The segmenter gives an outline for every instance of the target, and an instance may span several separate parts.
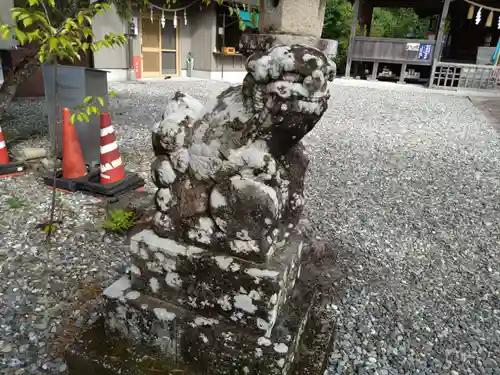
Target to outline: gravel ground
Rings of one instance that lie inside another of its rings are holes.
[[[322,237],[341,244],[339,265],[345,276],[339,288],[341,295],[337,308],[339,333],[332,359],[331,374],[500,374],[500,256],[499,200],[500,140],[492,125],[466,98],[422,93],[397,92],[333,86],[331,108],[307,139],[311,160],[308,184],[307,216],[317,226]],[[49,360],[50,345],[62,318],[70,313],[79,325],[79,311],[70,312],[70,306],[88,280],[96,280],[99,285],[107,285],[121,272],[126,261],[126,246],[104,234],[99,225],[104,209],[95,199],[76,194],[57,197],[63,224],[59,225],[50,248],[44,242],[44,235],[36,226],[48,218],[50,190],[42,188],[35,175],[0,181],[0,373],[31,374],[40,372],[40,367],[56,372],[65,370],[65,364],[57,359]],[[113,101],[113,115],[121,151],[128,167],[146,177],[152,157],[148,127],[161,116],[164,100],[178,88],[204,101],[228,85],[219,82],[197,81],[154,82],[111,85],[118,96]],[[11,151],[23,146],[48,146],[40,102],[17,102],[10,109],[10,117],[2,125],[11,143]],[[29,134],[36,135],[27,141],[22,138]],[[145,188],[154,190],[149,182]]]

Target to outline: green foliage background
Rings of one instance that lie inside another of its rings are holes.
[[[374,8],[370,36],[379,37],[383,37],[402,38],[410,32],[417,38],[424,38],[429,25],[429,19],[420,19],[412,9],[401,8]],[[339,73],[344,71],[350,33],[353,10],[352,5],[348,0],[327,0],[323,33],[324,38],[339,40],[339,47],[336,61]],[[356,33],[360,34],[359,27]]]

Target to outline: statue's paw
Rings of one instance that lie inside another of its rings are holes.
[[[273,188],[259,181],[249,178],[236,175],[229,179],[222,182],[214,187],[211,192],[210,199],[210,208],[212,217],[219,228],[226,233],[227,237],[245,241],[254,240],[258,241],[267,235],[271,230],[277,226],[277,221],[280,215],[278,192]]]
[[[163,212],[167,212],[177,203],[174,196],[173,197],[172,192],[170,188],[162,188],[158,189],[155,195],[155,202],[157,210]]]
[[[173,184],[177,177],[177,175],[168,156],[166,155],[159,155],[151,165],[151,178],[153,182],[157,187],[161,188],[165,188],[169,187]]]

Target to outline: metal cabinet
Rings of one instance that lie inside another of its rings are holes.
[[[56,138],[56,120],[61,118],[61,112],[62,108],[67,107],[73,112],[77,106],[81,105],[87,96],[99,96],[104,98],[104,106],[101,111],[108,111],[108,92],[107,71],[85,67],[58,65],[57,67],[53,65],[44,65],[43,70],[45,93],[45,111],[48,118],[51,143],[54,151]],[[100,155],[100,121],[98,115],[92,115],[88,123],[84,122],[75,124],[78,136],[86,164],[93,165],[98,162]],[[58,128],[58,157],[62,157],[62,123]],[[56,104],[58,102],[59,114],[56,118]]]

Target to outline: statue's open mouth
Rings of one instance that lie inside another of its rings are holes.
[[[252,104],[254,111],[258,112],[260,121],[264,123],[268,114],[273,114],[273,122],[281,122],[283,112],[292,112],[300,114],[321,116],[326,109],[329,98],[328,82],[334,78],[336,68],[334,63],[326,58],[321,52],[298,45],[294,46],[276,46],[266,54],[257,54],[247,60],[247,67],[248,73],[243,83],[243,93],[246,98],[252,98],[248,102]]]

